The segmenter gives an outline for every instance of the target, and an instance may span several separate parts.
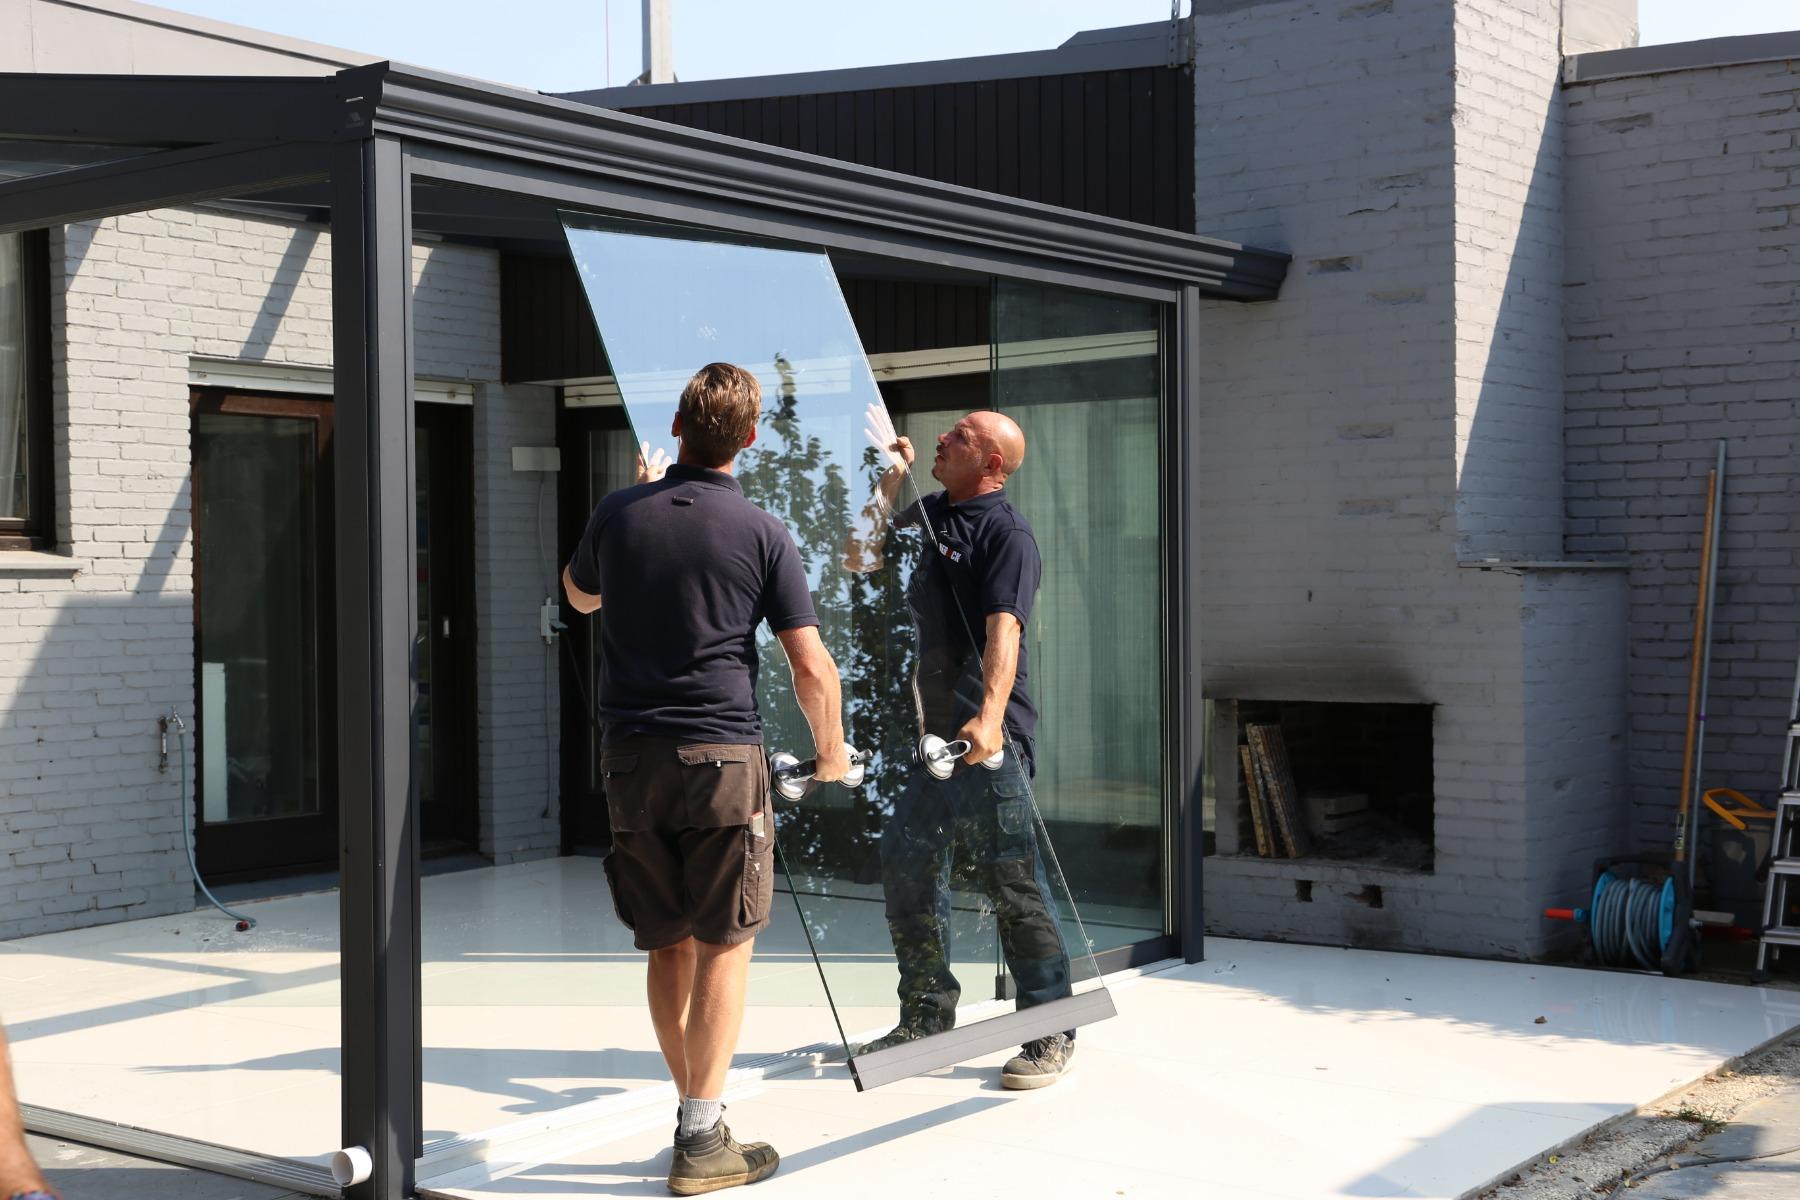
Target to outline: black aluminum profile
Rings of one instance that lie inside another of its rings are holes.
[[[413,370],[410,189],[401,145],[390,138],[346,142],[334,150],[332,267],[335,404],[339,722],[342,1111],[345,1145],[365,1147],[374,1163],[370,1179],[346,1189],[347,1200],[391,1200],[413,1195],[421,1135],[418,856],[417,806],[413,801],[413,644],[415,628],[412,380]]]
[[[772,237],[813,230],[815,240],[908,256],[1050,282],[1059,275],[1110,291],[1167,300],[1186,282],[1219,299],[1274,299],[1289,263],[1287,254],[906,176],[439,73],[379,62],[312,81],[61,76],[51,82],[73,97],[89,78],[106,86],[59,127],[93,141],[127,141],[154,128],[164,141],[186,145],[139,160],[59,173],[53,185],[41,178],[0,183],[0,228],[19,228],[309,181],[313,171],[289,172],[275,163],[231,176],[202,164],[236,161],[239,143],[220,136],[267,120],[265,138],[279,147],[359,139],[378,132],[402,140],[421,163],[462,153],[497,177],[499,190],[544,197],[544,189],[518,185],[566,174],[613,197],[601,210],[643,213],[644,201],[670,201],[705,222],[762,220]],[[0,75],[0,112],[15,112],[46,86],[32,76]],[[28,134],[43,121],[9,118],[1,137],[23,123]],[[229,122],[208,110],[235,105]],[[434,177],[456,183],[456,171]],[[275,154],[268,146],[242,153]]]
[[[323,181],[328,173],[327,149],[323,144],[303,143],[258,144],[222,143],[172,149],[138,157],[24,178],[0,183],[0,234],[190,203],[267,188]]]
[[[1173,394],[1168,408],[1173,456],[1170,536],[1174,541],[1176,597],[1172,609],[1176,674],[1171,700],[1175,715],[1174,746],[1176,805],[1175,821],[1177,932],[1183,958],[1190,964],[1204,959],[1204,902],[1202,874],[1205,851],[1204,811],[1205,729],[1201,662],[1199,533],[1208,518],[1192,475],[1203,447],[1198,417],[1202,380],[1200,318],[1201,292],[1188,285],[1173,310]]]
[[[1101,987],[867,1054],[851,1056],[848,1064],[858,1091],[865,1091],[1053,1034],[1111,1018],[1117,1014],[1110,992]]]
[[[703,216],[759,215],[785,227],[854,233],[899,253],[966,250],[1011,274],[1039,265],[1088,276],[1090,285],[1135,285],[1167,300],[1181,283],[1192,283],[1219,299],[1272,300],[1287,270],[1288,254],[949,185],[452,77],[381,64],[344,71],[337,79],[346,90],[347,122],[374,103],[367,116],[377,131],[406,138],[422,173],[456,183],[455,172],[440,176],[433,162],[454,169],[457,151],[474,152],[516,185],[520,173],[551,179],[565,171],[591,185],[602,180],[626,196],[677,196]]]

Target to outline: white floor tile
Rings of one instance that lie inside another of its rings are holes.
[[[769,1199],[941,1191],[1156,1197],[1212,1194],[1260,1198],[1455,1196],[1603,1119],[1660,1096],[1800,1022],[1800,999],[1789,993],[1620,973],[1215,940],[1206,962],[1117,985],[1118,1018],[1081,1031],[1074,1076],[1041,1093],[1007,1094],[995,1082],[1002,1054],[858,1095],[841,1066],[773,1080],[734,1100],[731,1119],[743,1135],[773,1140],[786,1155],[783,1171],[756,1193]],[[337,898],[318,894],[244,905],[260,925],[244,935],[212,911],[14,941],[0,948],[0,994],[23,1098],[36,1104],[275,1154],[317,1159],[339,1143]],[[575,1105],[645,1091],[633,1134],[482,1184],[468,1195],[663,1195],[668,1133],[662,1067],[643,1002],[644,960],[617,924],[594,860],[566,859],[432,877],[424,882],[425,1121],[430,1139],[480,1132]],[[785,919],[759,945],[739,1062],[837,1038],[837,1027],[796,920]],[[851,1036],[882,1030],[894,1019],[891,960],[833,950],[829,970]],[[993,967],[973,952],[959,968],[972,995]]]

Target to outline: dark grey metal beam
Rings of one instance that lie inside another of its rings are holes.
[[[1109,992],[1102,987],[871,1053],[851,1057],[848,1064],[860,1092],[1063,1031],[1115,1017],[1117,1011]]]
[[[181,148],[114,162],[0,183],[0,233],[51,226],[159,207],[167,207],[323,179],[328,171],[328,147],[305,143],[251,145],[232,143]]]
[[[413,69],[360,68],[338,77],[361,97],[378,90],[379,103],[371,119],[377,131],[404,138],[424,172],[441,179],[431,164],[442,161],[485,170],[486,186],[523,191],[526,183],[564,176],[583,186],[668,200],[715,221],[720,216],[816,229],[907,253],[921,251],[980,257],[1013,268],[1041,267],[1117,284],[1168,290],[1190,282],[1214,296],[1245,300],[1273,299],[1285,274],[1289,255],[920,179]]]
[[[1176,287],[1139,277],[1050,265],[1025,253],[1005,254],[997,250],[955,250],[932,238],[908,237],[903,230],[888,235],[756,209],[723,195],[670,198],[666,192],[598,180],[579,172],[519,164],[502,169],[484,164],[480,156],[446,151],[426,151],[409,156],[418,178],[529,194],[561,208],[722,230],[731,233],[878,256],[901,257],[963,271],[1001,275],[1050,285],[1101,290],[1136,298],[1167,302],[1179,295]]]
[[[1173,746],[1177,791],[1175,881],[1178,904],[1176,929],[1184,959],[1192,964],[1204,958],[1204,901],[1202,879],[1205,845],[1203,814],[1206,746],[1201,661],[1199,537],[1207,519],[1193,478],[1203,445],[1199,418],[1200,390],[1203,384],[1200,337],[1201,292],[1192,286],[1184,288],[1171,316],[1172,335],[1164,349],[1172,358],[1173,394],[1167,409],[1170,441],[1165,460],[1171,486],[1173,520],[1166,528],[1176,559],[1175,596],[1171,608],[1175,671],[1171,699],[1176,717]]]
[[[0,75],[0,136],[42,138],[83,142],[152,145],[238,141],[259,142],[320,138],[331,103],[327,77],[223,77],[4,73]]]
[[[348,1200],[394,1200],[413,1195],[415,1162],[420,1146],[418,833],[412,797],[413,680],[412,647],[415,632],[410,188],[400,145],[389,138],[344,143],[334,150],[332,234],[337,576],[338,708],[343,1135],[347,1145],[366,1147],[374,1162],[372,1178],[347,1190]]]

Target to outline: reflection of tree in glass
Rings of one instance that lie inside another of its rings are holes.
[[[914,631],[905,601],[900,538],[890,539],[888,566],[870,575],[851,574],[841,565],[853,504],[861,506],[879,469],[872,447],[852,463],[802,418],[798,385],[784,358],[774,363],[783,383],[765,407],[758,442],[739,458],[739,476],[747,497],[782,521],[794,537],[813,590],[823,641],[838,665],[843,687],[847,739],[870,757],[863,787],[841,793],[837,787],[798,805],[783,804],[777,823],[780,848],[796,890],[817,895],[831,892],[836,882],[874,883],[879,877],[879,815],[901,789],[918,733],[909,684]],[[765,633],[758,690],[767,747],[806,756],[813,745],[779,647]],[[849,929],[833,936],[828,905],[802,904],[819,948],[869,949],[845,943]],[[860,487],[854,499],[846,478],[847,468]]]

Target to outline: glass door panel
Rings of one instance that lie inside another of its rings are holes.
[[[1028,444],[1027,465],[1008,485],[1014,504],[1032,525],[1044,562],[1039,602],[1026,632],[1039,719],[1037,798],[1096,950],[1104,951],[1165,933],[1165,805],[1160,412],[1163,374],[1158,304],[1004,280],[994,288],[993,404],[1021,426]]]
[[[207,396],[194,412],[198,733],[196,846],[203,869],[220,877],[333,866],[336,798],[327,773],[330,733],[321,706],[330,693],[330,658],[321,601],[330,536],[324,518],[329,480],[321,470],[330,434],[328,406],[305,400]]]
[[[905,481],[891,522],[872,501],[887,460],[864,430],[889,419],[828,259],[821,253],[566,218],[569,243],[636,438],[675,453],[670,427],[682,388],[700,366],[724,360],[755,373],[764,393],[758,440],[738,458],[737,475],[750,499],[783,521],[799,546],[825,639],[843,677],[847,736],[867,757],[862,786],[823,785],[794,802],[772,797],[779,851],[800,918],[798,929],[778,923],[759,941],[759,954],[814,955],[860,1086],[876,1085],[1111,1014],[1088,945],[1033,806],[1028,746],[1009,745],[998,771],[945,761],[941,780],[918,758],[922,734],[955,740],[972,687],[979,693],[983,666],[966,631],[984,615],[962,611],[939,582],[940,543],[914,518],[921,495],[934,492],[928,451]],[[809,757],[812,743],[777,642],[762,630],[758,692],[767,748]],[[1022,994],[1017,1004],[994,968],[998,943]],[[899,1024],[909,1036],[883,1040]]]

